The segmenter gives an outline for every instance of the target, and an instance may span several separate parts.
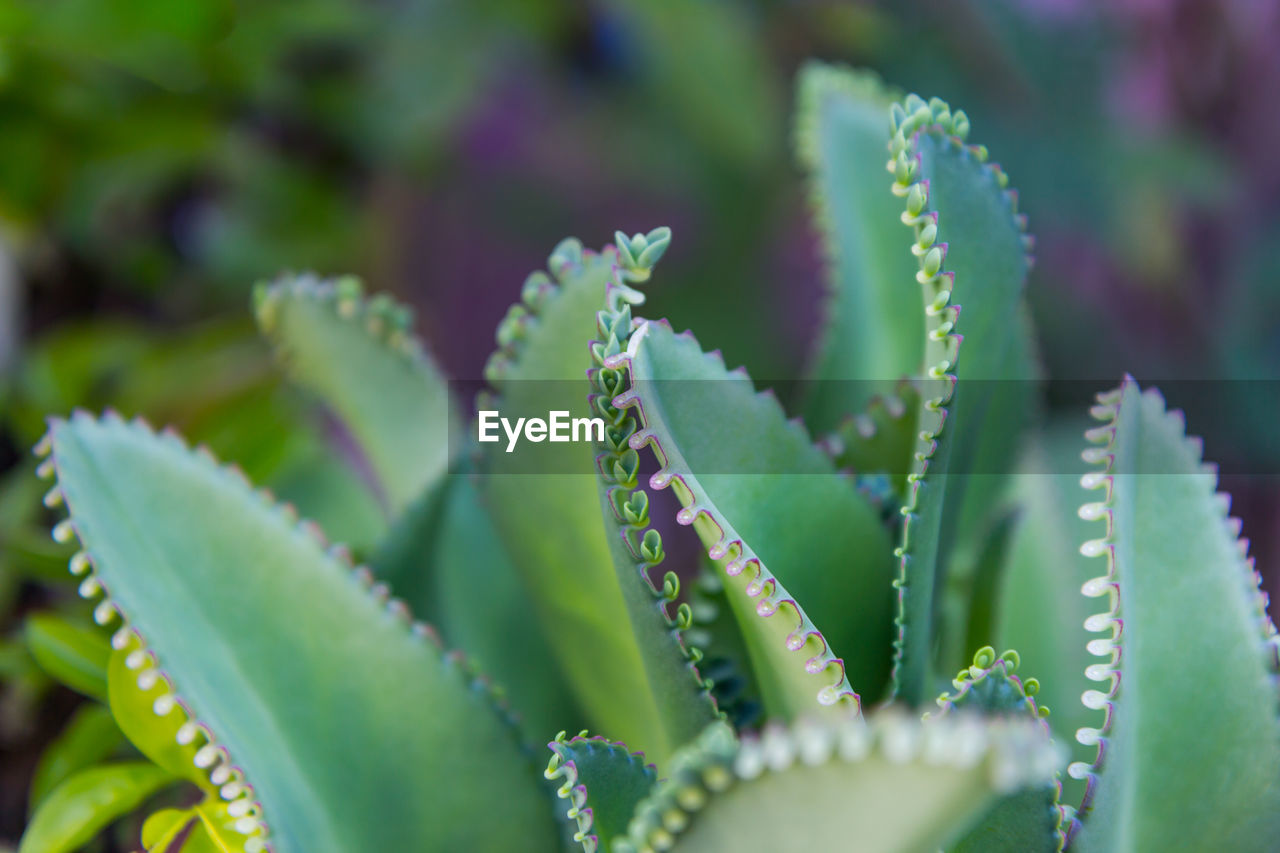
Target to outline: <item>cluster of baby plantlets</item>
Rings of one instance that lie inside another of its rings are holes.
[[[1277,639],[1237,524],[1179,417],[1130,379],[1098,398],[1082,484],[1101,493],[1074,512],[1056,486],[1072,474],[1058,424],[1031,423],[1038,367],[1022,300],[1032,245],[1006,176],[968,136],[969,119],[940,100],[899,99],[871,76],[815,64],[801,74],[797,144],[829,263],[829,295],[798,418],[688,334],[640,316],[646,283],[672,240],[664,227],[592,251],[564,240],[500,324],[480,407],[518,414],[553,409],[605,420],[602,440],[516,454],[471,441],[444,379],[412,332],[407,311],[347,280],[286,277],[255,292],[256,316],[293,378],[322,401],[350,437],[385,519],[381,543],[356,556],[204,450],[111,413],[51,419],[40,475],[56,480],[46,503],[68,509],[53,535],[83,545],[70,564],[112,644],[105,695],[114,723],[141,755],[74,773],[40,802],[19,853],[62,853],[161,792],[178,788],[141,827],[146,851],[689,851],[988,851],[1269,850],[1280,835],[1280,740]],[[666,549],[654,521],[665,488],[706,552],[697,576],[663,569]],[[1073,538],[1077,523],[1101,524],[1100,537]],[[1087,579],[1092,557],[1106,558],[1106,573]],[[642,486],[647,453],[657,468]]]

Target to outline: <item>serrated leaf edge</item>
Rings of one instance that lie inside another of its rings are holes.
[[[68,419],[50,418],[47,432],[32,449],[41,460],[36,475],[54,481],[44,500],[46,507],[65,510],[67,515],[52,527],[52,538],[62,544],[78,541],[81,547],[69,560],[69,571],[80,579],[78,595],[94,603],[93,620],[102,627],[114,627],[110,643],[115,650],[129,649],[125,665],[137,673],[138,688],[148,692],[162,685],[163,691],[155,700],[151,709],[160,718],[177,712],[183,721],[177,728],[176,742],[184,748],[197,745],[192,763],[205,774],[205,781],[227,804],[228,813],[236,819],[235,829],[244,837],[243,853],[275,853],[267,818],[250,780],[210,726],[201,721],[195,708],[182,697],[159,657],[117,604],[96,571],[93,556],[79,539],[74,512],[58,484],[58,466],[52,434],[60,424],[76,420],[103,421],[138,431],[152,439],[165,442],[201,461],[211,473],[232,479],[267,512],[283,517],[287,523],[317,543],[329,559],[349,572],[367,595],[382,606],[410,635],[428,645],[472,681],[469,686],[481,692],[520,745],[517,722],[502,696],[460,651],[448,651],[433,626],[414,619],[407,603],[391,595],[388,585],[376,581],[369,567],[355,564],[346,545],[330,543],[317,523],[300,517],[292,504],[278,502],[268,488],[255,488],[239,466],[222,464],[205,444],[193,447],[171,426],[157,432],[141,415],[128,421],[112,409],[105,411],[100,419],[79,408]]]
[[[861,715],[861,699],[848,682],[843,660],[835,656],[825,637],[796,601],[711,501],[698,483],[673,441],[664,442],[646,414],[642,390],[632,387],[611,402],[619,410],[635,407],[641,427],[629,440],[630,447],[638,451],[648,446],[659,464],[659,470],[650,477],[649,484],[655,491],[673,486],[682,508],[677,514],[677,522],[687,527],[699,520],[709,522],[719,531],[716,542],[706,548],[706,552],[713,561],[726,560],[725,572],[732,577],[747,573],[746,594],[756,601],[755,612],[762,620],[789,611],[794,626],[786,640],[787,650],[798,653],[809,650],[804,666],[809,675],[826,674],[829,682],[814,695],[821,706],[848,706],[855,716]],[[604,366],[631,372],[633,361],[652,323],[671,328],[667,320],[644,321],[638,325],[628,342],[627,350],[605,359]],[[775,407],[789,429],[796,431],[806,443],[814,443],[803,424],[797,419],[788,420],[773,391],[755,391],[756,397]],[[724,368],[720,351],[702,352],[703,357]],[[686,330],[678,335],[701,347],[691,332]],[[744,367],[729,372],[751,382]]]
[[[585,729],[576,736],[566,739],[566,732],[562,731],[547,745],[553,754],[543,775],[549,781],[562,780],[562,784],[556,789],[556,796],[569,804],[565,812],[566,818],[575,822],[577,829],[573,839],[582,845],[584,853],[596,853],[600,848],[600,839],[593,831],[594,813],[590,803],[590,792],[585,784],[580,784],[578,769],[567,748],[580,744],[587,744],[590,749],[602,748],[612,753],[621,755],[632,764],[640,764],[644,773],[656,782],[657,774],[655,766],[644,761],[644,752],[631,751],[623,742],[610,740],[602,736],[590,736]]]
[[[905,201],[901,220],[915,235],[910,249],[920,262],[916,280],[924,288],[926,323],[926,352],[924,381],[941,384],[941,393],[930,398],[922,387],[923,408],[938,418],[933,428],[922,422],[913,470],[907,476],[906,496],[900,512],[903,518],[901,545],[894,552],[899,561],[899,574],[893,583],[898,592],[899,608],[891,682],[896,695],[899,690],[906,635],[911,520],[916,516],[921,481],[927,476],[930,462],[948,420],[948,408],[957,380],[954,370],[963,337],[955,331],[961,306],[952,302],[956,290],[955,273],[945,267],[947,244],[939,241],[939,213],[928,210],[928,181],[920,177],[922,160],[918,145],[920,134],[931,133],[949,141],[954,148],[968,154],[986,167],[1008,200],[1010,214],[1022,236],[1028,271],[1033,264],[1034,238],[1027,234],[1027,216],[1018,212],[1018,192],[1008,187],[1008,177],[998,164],[988,161],[988,152],[984,146],[965,144],[971,124],[963,110],[952,111],[947,103],[936,97],[927,103],[917,95],[911,95],[891,108],[888,170],[894,177],[890,190]]]
[[[1100,726],[1078,728],[1076,738],[1080,744],[1098,748],[1093,762],[1074,762],[1067,767],[1069,776],[1087,783],[1080,805],[1075,809],[1063,804],[1062,843],[1067,848],[1080,828],[1079,817],[1089,812],[1104,762],[1108,734],[1114,717],[1114,701],[1120,688],[1123,623],[1114,542],[1114,462],[1122,396],[1128,387],[1138,388],[1135,380],[1127,374],[1118,388],[1097,394],[1089,415],[1102,425],[1087,430],[1084,437],[1090,445],[1081,454],[1085,462],[1099,466],[1081,477],[1081,487],[1088,491],[1103,490],[1103,500],[1083,503],[1077,513],[1083,520],[1103,523],[1104,536],[1086,541],[1079,547],[1082,556],[1107,560],[1105,574],[1085,581],[1080,592],[1088,598],[1107,597],[1106,609],[1085,619],[1084,626],[1087,632],[1107,635],[1087,642],[1087,652],[1105,661],[1086,667],[1085,674],[1090,680],[1105,684],[1105,689],[1084,691],[1080,699],[1087,709],[1104,712]],[[1228,538],[1236,542],[1242,581],[1254,602],[1256,624],[1261,644],[1269,650],[1268,663],[1273,674],[1280,674],[1280,636],[1268,613],[1269,596],[1261,587],[1262,580],[1249,553],[1249,540],[1241,537],[1242,521],[1230,515],[1230,494],[1217,491],[1218,471],[1216,464],[1203,461],[1203,441],[1198,437],[1186,435],[1185,417],[1179,409],[1168,409],[1160,392],[1152,387],[1140,393],[1144,399],[1157,401],[1165,416],[1176,428],[1201,473],[1211,477],[1221,525]]]

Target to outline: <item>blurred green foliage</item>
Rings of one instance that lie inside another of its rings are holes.
[[[422,309],[423,325],[450,374],[477,377],[513,285],[555,239],[608,220],[632,229],[667,220],[682,234],[680,248],[648,304],[763,380],[796,376],[807,352],[821,290],[814,237],[799,226],[803,201],[786,133],[792,73],[810,55],[873,67],[906,87],[962,102],[984,138],[999,138],[1040,244],[1029,293],[1050,376],[1114,380],[1122,364],[1141,376],[1274,379],[1280,366],[1280,325],[1275,319],[1280,172],[1268,155],[1280,141],[1280,119],[1239,94],[1280,84],[1280,61],[1267,41],[1266,11],[1232,0],[1171,4],[1061,0],[911,0],[872,2],[752,0],[378,0],[0,0],[0,256],[12,256],[18,277],[0,282],[0,765],[26,766],[67,714],[66,701],[39,727],[57,697],[19,634],[20,614],[37,605],[84,624],[88,616],[70,591],[66,548],[48,541],[38,482],[24,452],[42,431],[45,414],[110,406],[172,424],[321,522],[334,538],[367,548],[382,523],[379,507],[347,464],[332,421],[285,387],[243,316],[251,282],[289,268],[359,273]],[[1280,460],[1274,399],[1225,382],[1220,433],[1205,435],[1213,455],[1227,462],[1251,446],[1272,464]],[[0,776],[0,850],[26,800],[9,776]],[[1242,512],[1276,517],[1274,494]]]

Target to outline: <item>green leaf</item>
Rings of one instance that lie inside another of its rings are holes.
[[[639,456],[630,443],[637,430],[637,420],[614,408],[611,401],[631,388],[629,371],[604,366],[625,345],[632,331],[631,307],[643,303],[643,295],[618,279],[608,284],[605,308],[598,315],[597,339],[590,344],[594,366],[588,373],[591,407],[605,416],[606,427],[594,443],[600,505],[612,560],[628,611],[630,626],[640,651],[655,716],[661,725],[663,741],[646,745],[663,756],[695,737],[720,715],[699,670],[702,652],[686,644],[681,633],[692,624],[692,610],[687,604],[676,607],[681,582],[674,572],[665,572],[660,587],[655,585],[655,571],[665,559],[661,533],[651,526],[649,494],[638,486]],[[634,275],[630,255],[638,249],[644,258],[643,236],[637,234],[627,252],[618,249],[626,273]],[[640,274],[648,277],[647,267]]]
[[[1000,797],[1048,782],[1058,755],[1035,724],[1021,720],[986,721],[969,715],[948,716],[922,724],[891,709],[841,726],[800,725],[790,730],[772,728],[738,746],[727,728],[713,728],[673,760],[670,776],[636,810],[626,842],[614,844],[615,853],[655,849],[708,853],[748,850],[839,850],[910,851],[935,850],[955,838]]]
[[[1056,804],[1052,784],[1028,789],[1002,798],[954,845],[948,848],[949,853],[1053,853],[1059,849],[1057,830],[1060,814]]]
[[[810,202],[826,256],[828,288],[823,327],[810,376],[805,409],[806,421],[815,433],[834,429],[846,415],[863,412],[878,395],[890,393],[899,378],[918,375],[922,363],[924,320],[920,291],[912,285],[917,267],[912,257],[901,249],[900,202],[891,191],[885,171],[889,137],[889,109],[894,97],[874,74],[813,62],[800,70],[795,134],[798,159],[808,175]]]
[[[106,665],[111,651],[108,641],[100,632],[73,623],[61,616],[49,613],[36,613],[27,618],[25,636],[33,656],[44,671],[63,684],[91,698],[105,702],[107,695]]]
[[[788,717],[828,706],[857,707],[856,689],[878,699],[887,675],[892,612],[890,544],[873,507],[812,443],[801,425],[788,421],[772,394],[757,394],[745,372],[728,372],[717,354],[705,354],[691,335],[675,335],[667,324],[649,322],[632,334],[627,352],[610,365],[630,367],[633,388],[614,402],[617,407],[635,406],[641,429],[630,439],[633,449],[650,445],[662,469],[649,480],[653,489],[673,487],[683,508],[676,520],[693,526],[722,572],[729,599],[742,627],[769,714]]]
[[[823,439],[823,446],[830,453],[837,468],[852,471],[860,475],[882,473],[887,475],[896,495],[903,495],[917,440],[916,419],[918,415],[919,395],[914,386],[903,383],[892,394],[873,397],[863,409],[841,421],[834,431]]]
[[[246,850],[261,848],[265,820],[271,845],[280,853],[384,849],[452,849],[507,850],[553,834],[544,801],[510,730],[458,656],[443,654],[425,625],[413,623],[406,607],[373,584],[368,569],[351,571],[340,550],[328,549],[319,533],[252,489],[234,469],[219,467],[209,455],[190,451],[174,433],[158,435],[139,423],[79,414],[53,424],[40,450],[48,450],[71,516],[54,530],[59,539],[79,534],[90,571],[81,592],[110,591],[97,611],[123,614],[126,624],[112,642],[122,649],[142,637],[147,647],[132,660],[142,690],[162,681],[168,692],[152,706],[157,715],[190,717],[179,736],[202,742],[195,759],[243,814],[237,820]],[[509,820],[489,820],[495,803],[501,803]],[[472,782],[483,785],[489,796],[475,797]],[[422,803],[433,803],[433,814],[425,820]],[[396,779],[393,795],[379,780]]]
[[[485,444],[479,487],[511,558],[524,579],[542,627],[594,729],[608,731],[629,743],[645,744],[651,759],[662,766],[665,735],[654,709],[647,678],[601,521],[590,445],[579,443],[526,445],[508,454],[505,442]],[[588,345],[596,330],[596,312],[604,302],[606,282],[613,276],[614,248],[600,254],[585,251],[576,239],[560,242],[548,261],[557,281],[538,271],[525,281],[521,302],[512,307],[496,333],[500,347],[486,366],[486,378],[497,392],[496,400],[480,403],[480,410],[498,410],[504,418],[545,417],[550,410],[565,410],[573,417],[588,417],[585,376],[592,363]]]
[[[32,779],[28,807],[34,810],[56,786],[74,773],[106,759],[124,745],[125,740],[108,709],[95,703],[87,703],[78,708],[57,738],[44,748]]]
[[[119,818],[131,812],[162,787],[175,781],[167,771],[146,763],[135,762],[105,765],[84,770],[69,778],[53,791],[36,812],[21,840],[17,853],[72,853],[96,837],[100,831]]]
[[[545,772],[546,779],[559,783],[556,790],[558,798],[567,801],[566,817],[576,825],[574,840],[581,843],[585,853],[610,850],[615,839],[624,836],[636,805],[649,794],[657,778],[654,766],[645,763],[643,754],[629,752],[626,745],[597,736],[590,738],[585,731],[567,740],[563,731],[547,746],[553,753]]]
[[[1078,697],[1091,686],[1084,669],[1093,662],[1085,647],[1090,637],[1083,624],[1091,613],[1091,601],[1078,594],[1081,584],[1090,577],[1088,560],[1079,553],[1078,544],[1089,536],[1090,525],[1075,514],[1079,503],[1079,478],[1088,470],[1079,454],[1079,429],[1074,421],[1053,423],[1030,444],[1014,478],[1014,494],[1021,509],[1009,547],[1008,564],[996,598],[994,635],[983,641],[1018,650],[1026,672],[1046,674],[1038,700],[1052,711],[1048,719],[1057,739],[1070,747],[1073,761],[1087,760],[1092,750],[1074,739],[1078,728],[1096,724],[1095,713],[1081,705]],[[1080,781],[1063,777],[1063,802],[1079,803],[1085,788]]]
[[[170,845],[194,820],[198,819],[193,810],[167,808],[151,814],[144,822],[141,833],[142,846],[149,853],[168,853]]]
[[[1187,437],[1181,412],[1167,411],[1162,396],[1127,377],[1118,390],[1101,396],[1092,414],[1104,424],[1086,434],[1096,445],[1085,452],[1086,460],[1103,466],[1081,480],[1086,488],[1105,490],[1099,500],[1081,506],[1080,517],[1093,521],[1100,538],[1084,543],[1081,552],[1106,559],[1107,574],[1083,584],[1086,596],[1107,598],[1107,605],[1085,625],[1103,635],[1089,644],[1091,652],[1107,660],[1086,672],[1104,688],[1084,694],[1085,706],[1107,711],[1098,728],[1080,730],[1082,743],[1105,745],[1105,765],[1073,764],[1072,776],[1091,778],[1091,799],[1082,810],[1084,825],[1072,847],[1085,851],[1124,849],[1154,850],[1187,849],[1272,850],[1280,832],[1280,729],[1276,705],[1277,641],[1244,540],[1238,540],[1239,522],[1228,517],[1229,500],[1216,492],[1217,469],[1203,464],[1201,442]]]
[[[1027,270],[1025,226],[1003,172],[986,162],[986,149],[963,144],[970,124],[966,116],[936,98],[928,103],[913,95],[892,110],[891,164],[895,173],[893,191],[906,199],[902,221],[914,229],[912,251],[920,261],[917,277],[923,287],[927,331],[924,346],[927,387],[922,390],[919,424],[922,440],[908,484],[898,583],[900,592],[899,633],[894,671],[895,694],[913,706],[922,703],[933,689],[933,657],[937,644],[937,598],[963,513],[964,496],[987,431],[1004,427],[988,421],[1000,380],[1017,378],[1015,342],[1021,293]]]
[[[319,396],[338,416],[356,441],[371,467],[379,493],[393,519],[447,471],[452,446],[448,438],[456,428],[444,379],[410,329],[411,312],[382,295],[365,301],[358,280],[349,277],[327,282],[311,276],[294,276],[254,289],[255,314],[264,333],[274,342],[293,379]]]
[[[527,587],[515,567],[482,501],[470,470],[450,475],[444,489],[444,506],[431,554],[432,565],[429,571],[432,611],[444,640],[451,646],[465,649],[506,694],[521,717],[523,730],[533,736],[542,736],[567,723],[581,722],[583,717],[532,608]]]

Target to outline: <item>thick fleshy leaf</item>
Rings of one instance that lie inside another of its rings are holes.
[[[841,726],[800,725],[790,731],[774,727],[738,746],[727,728],[714,728],[673,759],[671,773],[637,809],[626,841],[614,845],[616,853],[655,849],[708,853],[749,850],[826,850],[913,851],[935,850],[960,835],[1000,797],[1044,784],[1051,778],[1058,754],[1037,725],[1025,720],[992,720],[960,714],[921,723],[891,709]]]
[[[1055,423],[1029,445],[1012,486],[1020,510],[999,589],[996,594],[993,635],[985,641],[1003,648],[1017,648],[1026,672],[1045,674],[1038,700],[1052,711],[1048,719],[1057,740],[1069,746],[1073,761],[1088,760],[1093,750],[1076,742],[1075,733],[1081,727],[1096,724],[1096,713],[1082,706],[1078,697],[1091,686],[1084,670],[1094,661],[1084,647],[1090,638],[1083,625],[1093,609],[1089,600],[1079,595],[1080,586],[1089,578],[1090,561],[1080,554],[1077,546],[1089,535],[1090,525],[1077,516],[1080,478],[1089,467],[1079,457],[1080,433],[1074,422]],[[1085,790],[1081,781],[1063,777],[1063,802],[1079,803]]]
[[[556,795],[566,802],[566,818],[576,826],[574,840],[581,843],[585,853],[610,850],[614,839],[624,836],[637,804],[649,794],[657,778],[654,766],[645,763],[643,754],[629,752],[625,744],[600,737],[588,737],[585,731],[567,740],[563,732],[547,746],[553,753],[544,776],[557,784]]]
[[[310,276],[290,276],[270,285],[259,285],[254,294],[255,314],[264,333],[272,340],[293,378],[318,396],[337,415],[358,444],[373,473],[377,488],[392,518],[437,481],[447,469],[451,447],[450,430],[455,429],[446,383],[418,340],[411,334],[411,312],[382,295],[365,301],[358,279],[348,277],[329,282]]]
[[[885,175],[889,136],[889,108],[895,98],[872,73],[811,62],[799,73],[796,130],[797,156],[808,174],[810,200],[826,257],[828,286],[823,328],[811,371],[805,409],[806,421],[815,433],[834,429],[846,416],[863,412],[876,396],[891,393],[898,378],[918,375],[922,364],[924,321],[920,290],[912,285],[917,267],[913,258],[903,250],[899,220],[901,203],[891,191]]]
[[[657,715],[601,520],[591,445],[580,443],[527,445],[507,454],[505,441],[485,444],[479,487],[512,560],[524,578],[543,629],[594,729],[607,731],[629,743],[643,744],[652,760],[661,765],[662,724]],[[543,272],[534,272],[524,284],[521,303],[514,305],[496,333],[500,346],[486,368],[486,377],[497,393],[496,401],[479,403],[481,410],[493,410],[510,419],[529,416],[546,418],[549,410],[569,411],[571,417],[588,417],[586,371],[592,366],[588,343],[595,336],[597,310],[604,304],[605,290],[613,269],[612,248],[607,255],[583,250],[577,239],[559,243],[548,261],[556,282]]]
[[[923,439],[908,484],[898,584],[900,597],[899,632],[894,671],[895,694],[911,704],[920,704],[933,691],[939,593],[962,514],[965,492],[987,430],[1004,428],[988,421],[993,398],[1005,379],[1015,378],[1010,365],[1022,287],[1028,267],[1022,219],[1003,172],[986,161],[986,149],[964,145],[969,119],[937,98],[927,104],[914,95],[892,110],[891,170],[894,174],[893,191],[906,199],[902,220],[914,230],[911,250],[920,261],[917,277],[924,289],[926,328],[924,359],[926,381],[918,422]]]
[[[102,829],[135,809],[163,787],[176,781],[167,771],[147,763],[131,762],[98,766],[83,770],[66,780],[54,790],[35,813],[20,842],[18,853],[72,853],[93,839]]]
[[[757,394],[745,372],[728,372],[717,354],[705,354],[692,335],[675,335],[667,324],[648,322],[632,335],[626,352],[605,363],[630,369],[633,387],[614,401],[619,408],[634,406],[641,429],[629,440],[633,449],[651,446],[661,468],[649,481],[653,489],[672,487],[683,507],[676,520],[694,526],[720,570],[747,643],[769,714],[789,717],[832,705],[857,710],[857,689],[876,699],[885,684],[890,638],[892,572],[888,536],[871,504],[855,490],[850,479],[837,474],[828,457],[813,445],[803,427],[788,420],[771,394]]]
[[[508,697],[520,717],[525,737],[542,737],[564,725],[585,722],[535,614],[525,582],[516,569],[483,504],[469,471],[451,474],[442,489],[444,506],[430,557],[429,584],[431,607],[426,614],[434,619],[447,645],[464,649]]]
[[[1280,722],[1277,718],[1277,638],[1237,521],[1228,517],[1229,500],[1216,492],[1216,468],[1202,464],[1200,440],[1187,438],[1181,413],[1166,410],[1163,397],[1127,378],[1118,390],[1101,396],[1092,414],[1104,424],[1087,434],[1096,445],[1085,452],[1086,460],[1103,466],[1081,480],[1086,488],[1102,490],[1099,499],[1081,506],[1080,513],[1102,537],[1084,543],[1081,553],[1106,559],[1107,573],[1083,584],[1084,594],[1107,600],[1103,612],[1089,618],[1085,627],[1102,635],[1089,644],[1090,651],[1105,659],[1086,673],[1104,687],[1083,695],[1101,726],[1079,731],[1081,742],[1098,745],[1100,765],[1072,764],[1072,776],[1090,778],[1081,831],[1071,847],[1082,851],[1137,850],[1273,850],[1280,831]]]
[[[96,703],[87,703],[78,708],[58,737],[43,750],[32,780],[29,798],[29,808],[34,810],[57,785],[74,773],[104,760],[125,745],[125,740],[108,709]]]
[[[623,276],[649,275],[648,266],[637,272],[634,256],[644,257],[648,238],[638,234],[633,247],[624,235],[619,235],[614,277],[608,284],[604,309],[598,315],[597,337],[591,344],[593,367],[588,373],[591,408],[603,414],[606,426],[594,442],[596,471],[603,522],[611,556],[641,659],[662,741],[647,745],[662,757],[691,740],[720,715],[698,668],[702,652],[686,644],[683,634],[693,620],[689,604],[676,605],[680,583],[675,572],[666,572],[659,587],[654,574],[665,558],[661,533],[651,526],[649,494],[639,487],[639,456],[629,443],[637,428],[637,419],[615,408],[610,401],[630,388],[629,370],[605,367],[605,361],[624,347],[633,331],[632,307],[643,303],[643,294],[623,283]],[[663,229],[651,233],[669,240],[669,230]]]
[[[85,574],[81,594],[108,593],[95,612],[105,622],[122,613],[126,624],[112,641],[120,649],[144,641],[127,662],[145,691],[162,682],[167,691],[152,704],[157,715],[188,717],[177,736],[201,742],[194,760],[234,804],[244,850],[261,849],[264,833],[279,853],[385,849],[511,849],[554,834],[541,793],[511,731],[459,657],[442,653],[428,627],[413,623],[406,608],[373,583],[368,570],[351,570],[339,549],[327,549],[320,534],[250,487],[234,469],[219,467],[209,455],[191,451],[172,433],[158,435],[139,423],[77,414],[67,421],[54,421],[42,445],[71,515],[54,529],[60,540],[78,535],[86,549],[75,563]],[[510,818],[497,823],[488,817],[499,802]],[[474,797],[468,778],[483,786],[487,796]],[[395,778],[394,796],[379,780]],[[429,817],[421,811],[424,801],[436,805]]]
[[[106,668],[111,651],[108,641],[99,631],[70,622],[64,617],[50,613],[37,613],[27,618],[25,633],[27,644],[37,662],[44,671],[59,682],[91,698],[105,701],[107,694]]]

